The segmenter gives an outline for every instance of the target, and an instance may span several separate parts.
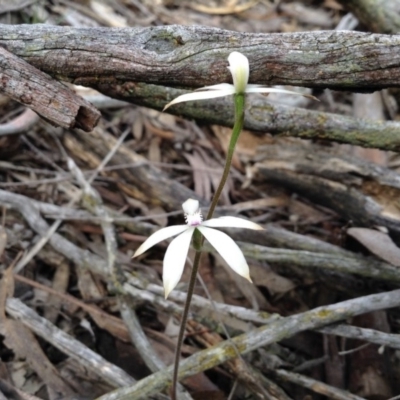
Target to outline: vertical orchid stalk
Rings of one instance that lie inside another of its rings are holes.
[[[198,201],[190,199],[183,204],[187,225],[181,225],[164,228],[150,236],[137,250],[134,257],[143,253],[157,243],[170,237],[178,235],[171,243],[165,254],[163,269],[163,280],[166,298],[174,288],[181,278],[191,240],[196,251],[179,332],[175,356],[171,395],[172,399],[176,400],[176,390],[178,378],[180,353],[191,300],[193,293],[200,260],[202,245],[205,237],[216,249],[233,270],[251,282],[248,266],[239,248],[227,235],[212,228],[213,227],[233,227],[253,229],[264,229],[258,225],[240,218],[226,217],[212,219],[213,214],[228,177],[236,144],[243,128],[245,108],[245,93],[268,93],[275,92],[302,95],[298,93],[281,89],[269,88],[259,85],[248,84],[249,74],[249,63],[247,57],[238,52],[233,52],[228,56],[229,69],[232,75],[233,85],[225,83],[204,87],[197,91],[179,96],[165,106],[164,110],[175,104],[183,102],[216,98],[234,94],[235,116],[235,121],[227,153],[226,160],[221,180],[212,200],[207,217],[203,223]]]
[[[207,219],[211,218],[213,214],[229,174],[230,168],[235,147],[244,123],[245,97],[245,93],[261,93],[265,94],[274,93],[283,93],[302,96],[317,100],[314,96],[301,94],[297,92],[282,89],[270,88],[256,84],[248,84],[250,70],[247,57],[240,53],[235,51],[228,56],[229,68],[232,75],[233,85],[225,83],[208,86],[202,88],[197,91],[189,93],[179,96],[170,102],[164,107],[164,111],[171,106],[178,103],[197,100],[203,100],[227,96],[228,95],[234,95],[235,113],[235,121],[227,153],[225,165],[220,183],[214,195],[207,217]]]

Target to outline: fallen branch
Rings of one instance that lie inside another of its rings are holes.
[[[225,341],[213,348],[201,351],[189,357],[180,364],[179,376],[180,380],[199,372],[209,369],[237,356],[231,343],[231,340],[241,353],[245,354],[253,350],[285,339],[305,330],[315,329],[371,311],[397,307],[400,303],[400,289],[390,292],[380,293],[338,303],[324,307],[319,307],[310,311],[288,317],[275,321],[234,338],[229,341]],[[102,396],[97,400],[135,400],[142,399],[166,389],[170,382],[172,371],[172,366],[164,371],[156,373],[140,381],[134,386],[117,390]]]
[[[6,312],[15,319],[20,321],[36,334],[44,339],[69,356],[76,360],[83,366],[99,376],[114,387],[126,386],[136,381],[120,368],[108,362],[102,357],[57,327],[28,307],[22,302],[15,298],[8,298],[6,304]]]
[[[386,150],[396,151],[400,150],[400,123],[393,121],[386,122],[355,118],[348,116],[274,104],[270,103],[268,98],[249,96],[247,100],[246,114],[244,128],[257,132],[297,137],[305,139],[324,140]],[[162,110],[166,103],[178,96],[187,92],[180,89],[141,83],[116,85],[112,82],[101,82],[95,85],[97,89],[111,96],[139,105]],[[182,103],[168,109],[169,113],[182,116],[189,119],[194,119],[211,124],[217,124],[232,127],[234,110],[231,98],[222,98],[207,102],[194,102]]]
[[[20,103],[25,105],[53,124],[69,129],[75,128],[79,128],[87,132],[92,130],[97,123],[101,114],[94,106],[76,94],[66,86],[55,80],[17,56],[0,47],[0,91]]]
[[[222,82],[230,82],[230,76],[226,60],[229,53],[234,50],[244,53],[249,59],[251,67],[250,82],[271,85],[281,84],[323,88],[369,91],[400,85],[400,35],[384,35],[346,31],[329,31],[262,34],[236,32],[201,26],[163,26],[144,28],[111,29],[107,28],[77,28],[36,24],[32,25],[0,25],[0,45],[37,68],[63,80],[68,80],[89,86],[109,82],[119,85],[131,81],[125,88],[127,92],[139,82],[195,87]]]

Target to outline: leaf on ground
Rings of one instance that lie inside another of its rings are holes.
[[[219,254],[214,254],[215,265],[217,269],[218,268],[225,270],[230,279],[224,280],[223,282],[229,285],[229,289],[244,296],[251,305],[251,308],[254,310],[267,309],[269,305],[266,299],[255,285],[246,280],[231,269],[222,258]],[[236,284],[232,286],[232,280]],[[219,270],[218,272],[218,276],[221,276]],[[221,279],[219,281],[221,284]],[[251,265],[250,270],[251,272]]]
[[[269,292],[273,295],[281,295],[293,290],[296,286],[292,281],[284,277],[277,274],[271,270],[259,265],[251,265],[251,275],[253,280],[257,286],[263,286],[267,288]]]
[[[14,284],[13,273],[12,268],[8,268],[4,270],[0,276],[0,334],[2,331],[2,325],[6,319],[5,311],[7,298],[13,296],[14,290]]]
[[[257,148],[260,146],[271,144],[274,141],[270,137],[265,135],[261,137],[257,136],[249,131],[245,130],[241,132],[238,140],[233,157],[233,166],[241,171],[242,165],[240,159],[241,157],[245,157],[250,158],[256,156]],[[212,130],[220,142],[222,148],[225,153],[227,152],[232,132],[233,131],[229,128],[218,126],[212,126]]]
[[[53,277],[52,288],[58,292],[56,293],[66,293],[67,291],[70,278],[70,266],[64,259],[63,262],[57,266],[57,268]],[[49,294],[47,300],[47,304],[51,304],[51,307],[45,308],[44,313],[44,317],[51,322],[55,323],[59,315],[63,302],[60,297],[55,295]]]
[[[115,337],[124,342],[130,342],[130,337],[127,329],[122,320],[114,316],[110,315],[95,305],[90,305],[90,307],[85,306],[85,311],[87,311],[95,322],[97,326],[105,330]],[[82,298],[87,302],[100,299],[105,297],[106,293],[100,282],[96,279],[93,276],[90,272],[78,269],[78,285]]]
[[[54,393],[54,399],[59,398],[66,399],[73,398],[74,392],[62,378],[57,370],[48,359],[31,331],[26,328],[21,322],[8,319],[6,319],[2,325],[4,330],[1,334],[5,336],[4,344],[15,353],[17,358],[26,360],[30,366],[47,386],[49,391]]]
[[[13,270],[9,268],[3,272],[0,281],[0,333],[4,338],[4,345],[15,353],[16,357],[20,359],[25,359],[36,373],[48,387],[49,390],[58,393],[60,398],[66,399],[72,396],[73,392],[60,376],[58,372],[48,359],[41,348],[32,332],[25,327],[21,322],[12,320],[6,317],[5,310],[7,298],[13,295],[14,287]]]
[[[388,235],[382,232],[375,230],[367,228],[351,228],[347,230],[348,234],[359,242],[365,247],[372,253],[383,260],[393,265],[400,267],[400,250]]]
[[[1,257],[5,249],[7,241],[7,235],[5,230],[4,227],[0,226],[0,257]]]
[[[216,7],[211,7],[201,4],[197,4],[193,2],[189,2],[188,5],[192,8],[197,11],[208,14],[217,15],[231,14],[240,13],[249,9],[257,4],[259,0],[251,0],[243,4],[238,4],[237,0],[226,6]]]

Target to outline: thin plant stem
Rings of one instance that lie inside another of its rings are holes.
[[[181,349],[183,343],[183,339],[190,307],[191,300],[193,293],[196,280],[197,271],[198,269],[201,255],[201,251],[196,251],[194,260],[187,293],[187,297],[184,305],[184,309],[181,318],[181,322],[177,342],[175,351],[173,376],[172,380],[171,395],[172,400],[176,400],[176,391],[178,380],[179,365]]]
[[[234,98],[235,106],[235,122],[232,133],[228,149],[224,168],[222,176],[218,187],[213,197],[206,219],[212,218],[214,212],[217,205],[222,192],[228,178],[231,166],[233,156],[237,141],[243,128],[244,120],[244,116],[245,94],[236,94]]]
[[[234,98],[235,108],[235,123],[233,129],[231,138],[228,149],[223,173],[218,187],[213,197],[206,219],[211,219],[229,175],[234,151],[240,134],[243,128],[244,120],[244,115],[245,95],[243,94],[236,94]],[[204,236],[201,240],[199,248],[196,247],[196,252],[194,260],[188,288],[187,295],[181,319],[180,327],[176,347],[174,361],[174,366],[171,390],[171,396],[172,400],[176,400],[176,391],[178,379],[180,355],[182,344],[191,302],[192,297],[194,290],[197,274],[199,268],[201,253],[201,246],[204,240]],[[193,242],[198,242],[195,237]],[[195,234],[199,231],[195,230]]]

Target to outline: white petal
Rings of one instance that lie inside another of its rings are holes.
[[[208,86],[203,87],[195,90],[195,91],[208,90],[223,90],[228,92],[229,91],[233,94],[236,92],[235,89],[234,85],[227,83],[222,83],[220,84],[219,84]]]
[[[243,254],[240,249],[237,245],[229,236],[224,233],[217,230],[202,226],[197,227],[200,231],[215,249],[219,252],[222,257],[233,270],[237,273],[245,278],[251,282],[251,279],[249,273],[249,268]]]
[[[133,256],[133,258],[138,256],[142,254],[150,248],[156,244],[166,239],[174,236],[188,229],[188,225],[175,225],[177,226],[172,226],[161,229],[152,234],[150,237],[145,240],[142,245],[138,248]]]
[[[187,230],[173,240],[168,247],[163,262],[163,282],[165,294],[165,298],[167,298],[169,294],[176,286],[181,278],[183,271],[192,236],[195,228],[188,228]]]
[[[298,92],[281,89],[264,87],[257,85],[248,85],[246,91],[246,93],[284,93],[289,94],[298,95],[312,99],[319,101],[318,99],[311,95],[303,94]]]
[[[231,52],[228,58],[228,61],[230,66],[228,67],[232,75],[234,86],[237,93],[245,93],[249,77],[249,63],[247,57],[242,54],[238,52]]]
[[[255,230],[265,230],[261,226],[253,222],[240,218],[229,216],[223,216],[225,217],[214,218],[203,222],[201,226],[216,227],[222,227],[245,228]]]
[[[232,92],[227,90],[208,90],[210,91],[199,92],[195,92],[189,93],[179,96],[166,105],[163,110],[164,111],[168,108],[174,104],[175,104],[188,101],[201,100],[209,99],[226,96],[232,94]]]

